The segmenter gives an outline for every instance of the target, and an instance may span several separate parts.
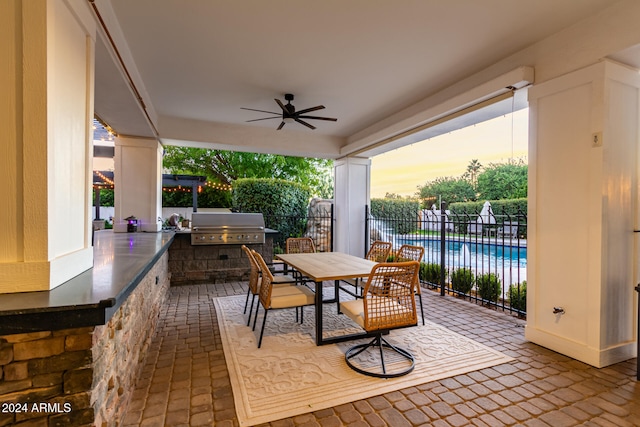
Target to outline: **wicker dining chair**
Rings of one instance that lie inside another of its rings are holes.
[[[315,246],[313,240],[309,237],[305,237],[293,238],[291,237],[286,239],[286,254],[307,253],[315,253],[316,251]]]
[[[401,246],[395,254],[394,261],[398,262],[411,261],[415,261],[422,262],[425,250],[424,247],[405,244]],[[415,287],[416,294],[420,304],[420,309],[423,326],[425,323],[424,312],[423,308],[423,304],[421,296],[421,287],[418,279],[416,289]]]
[[[285,250],[287,254],[311,253],[315,253],[316,251],[315,245],[311,237],[301,237],[295,238],[291,237],[286,239],[286,248]],[[305,283],[311,281],[306,278],[299,272],[293,269],[293,273],[300,283]]]
[[[387,261],[392,249],[392,242],[374,241],[365,256],[366,259],[379,263]],[[344,287],[339,287],[345,292],[355,297],[361,297],[364,287],[366,278],[352,278],[343,280],[341,281],[354,287],[353,292],[349,289],[345,289]]]
[[[259,293],[259,300],[264,310],[264,313],[258,345],[260,349],[264,333],[267,315],[270,310],[289,308],[296,308],[296,321],[298,318],[297,309],[300,308],[300,323],[304,322],[304,311],[302,307],[315,304],[315,295],[311,290],[304,286],[296,286],[276,287],[274,283],[274,277],[270,271],[261,255],[254,251],[253,254],[260,268],[262,277]],[[253,329],[255,329],[258,316],[259,306],[256,309],[256,314],[254,318]]]
[[[415,363],[413,355],[407,350],[389,343],[383,336],[391,330],[417,325],[416,303],[414,294],[419,270],[419,262],[381,263],[374,266],[367,280],[362,298],[341,302],[341,311],[370,334],[374,334],[374,339],[367,343],[355,345],[347,350],[345,357],[347,365],[357,372],[374,377],[389,378],[405,375],[414,369]]]
[[[242,249],[248,257],[250,264],[250,271],[248,287],[246,299],[243,313],[246,313],[249,301],[249,297],[251,296],[251,303],[247,323],[249,327],[256,295],[258,295],[261,281],[261,269],[251,249],[249,249],[246,245],[242,245]],[[282,275],[274,276],[273,282],[276,287],[285,286],[291,286],[296,284],[296,279],[289,275]]]

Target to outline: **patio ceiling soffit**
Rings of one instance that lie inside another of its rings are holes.
[[[459,89],[465,82],[455,85],[421,101],[350,137],[347,144],[340,151],[341,157],[353,156],[370,157],[448,132],[452,130],[486,120],[526,107],[525,91],[518,93],[517,91],[534,83],[534,67],[522,66],[467,90]],[[483,110],[483,114],[470,119],[469,114]],[[457,121],[453,128],[445,123]]]

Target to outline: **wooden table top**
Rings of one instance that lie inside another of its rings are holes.
[[[280,254],[275,256],[314,281],[337,280],[368,276],[371,270],[377,263],[366,259],[339,252],[320,252],[316,253],[290,254]]]

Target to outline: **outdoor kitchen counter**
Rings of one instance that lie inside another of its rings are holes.
[[[94,267],[66,282],[50,291],[0,294],[0,335],[100,325],[104,325],[159,259],[168,249],[174,237],[174,232],[144,233],[114,233],[108,229],[94,233]]]

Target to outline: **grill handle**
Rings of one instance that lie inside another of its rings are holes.
[[[231,231],[236,230],[264,230],[264,227],[260,226],[217,226],[213,227],[209,226],[193,226],[192,229],[194,231],[203,231],[207,232],[208,231],[217,232],[222,230],[227,231],[227,230]]]

